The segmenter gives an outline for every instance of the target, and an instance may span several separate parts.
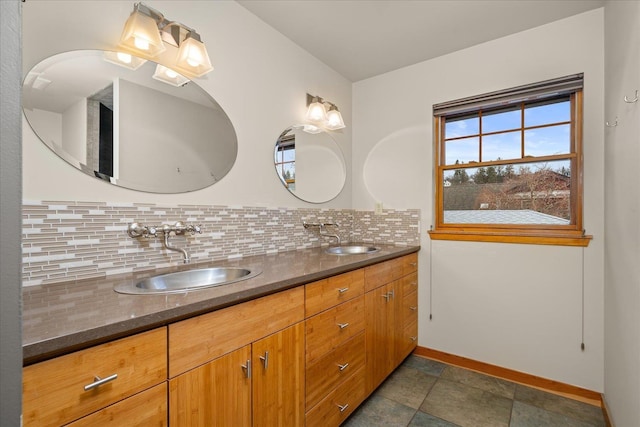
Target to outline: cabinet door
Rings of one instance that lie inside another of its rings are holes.
[[[253,426],[302,426],[304,422],[304,385],[305,381],[304,348],[304,323],[301,322],[252,344],[252,362],[253,370],[252,374],[253,390]]]
[[[366,368],[367,366],[366,385],[367,394],[371,393],[387,376],[395,367],[395,306],[397,281],[369,292],[365,295],[366,337]]]
[[[233,426],[241,427],[251,425],[251,383],[250,374],[244,366],[251,366],[251,346],[248,345],[176,377],[169,381],[169,414],[171,426],[205,426],[209,427],[218,426],[222,427]]]

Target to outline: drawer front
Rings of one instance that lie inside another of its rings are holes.
[[[402,308],[401,315],[401,321],[404,326],[410,323],[417,322],[418,307],[418,303],[417,292],[415,291],[408,294],[405,294],[403,298]]]
[[[361,295],[364,293],[364,270],[361,269],[343,274],[308,284],[305,287],[305,316],[309,317],[318,313]]]
[[[61,425],[77,419],[167,380],[166,354],[167,350],[166,329],[160,328],[155,330],[125,338],[26,367],[23,371],[23,417],[25,426]],[[85,390],[86,387],[96,382],[96,376],[104,379],[117,375],[115,379]]]
[[[248,344],[303,320],[304,316],[304,286],[295,288],[226,308],[169,325],[169,374],[171,378]]]
[[[325,427],[336,427],[343,423],[346,419],[366,397],[365,392],[365,386],[364,369],[361,369],[348,379],[306,414],[306,427],[320,426]]]
[[[399,267],[396,272],[397,276],[393,277],[397,279],[406,275],[417,272],[418,268],[417,262],[418,256],[417,258],[417,253],[413,253],[402,257],[398,259],[399,263]]]
[[[365,291],[370,291],[393,281],[394,259],[377,264],[365,267]]]
[[[418,281],[417,272],[408,274],[400,279],[402,291],[404,295],[406,295],[417,290],[418,286]]]
[[[332,350],[364,330],[364,297],[362,296],[346,302],[310,318],[305,321],[306,341],[306,362],[309,363],[317,360]]]
[[[399,364],[417,347],[418,327],[417,319],[416,321],[408,323],[404,326],[403,332],[398,341],[396,347],[397,352],[396,357],[396,362]]]
[[[167,382],[161,384],[117,403],[85,417],[68,425],[68,427],[87,427],[104,426],[123,427],[146,426],[163,427],[168,425],[167,418]]]
[[[364,367],[365,363],[365,350],[364,331],[360,334],[333,350],[316,362],[308,366],[306,370],[306,402],[307,408],[311,408],[315,405],[340,384],[355,372]]]

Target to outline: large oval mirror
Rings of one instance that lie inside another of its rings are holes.
[[[276,143],[274,153],[274,163],[278,177],[287,190],[299,199],[313,203],[321,203],[329,201],[338,196],[344,186],[346,178],[346,170],[344,158],[341,150],[337,143],[329,133],[315,127],[306,125],[288,127],[280,136]]]
[[[237,139],[233,125],[218,103],[205,91],[193,82],[155,63],[115,52],[86,50],[62,53],[46,59],[35,66],[27,75],[23,84],[23,111],[30,125],[39,138],[51,149],[70,164],[89,175],[122,187],[154,193],[179,193],[197,190],[215,183],[228,173],[235,161],[237,153]]]

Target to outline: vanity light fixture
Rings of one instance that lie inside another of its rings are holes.
[[[177,87],[183,86],[191,80],[185,77],[173,70],[162,65],[158,64],[154,73],[152,77],[155,79],[171,85]]]
[[[134,56],[128,53],[120,52],[104,51],[104,60],[111,63],[127,68],[134,71],[147,62],[147,60]]]
[[[344,128],[345,126],[343,119],[336,105],[330,102],[326,101],[320,97],[307,94],[307,104],[308,108],[306,118],[310,121],[329,130],[336,130]],[[329,106],[329,110],[327,111],[325,104]]]
[[[188,77],[200,77],[213,70],[209,56],[200,36],[194,29],[177,22],[167,20],[162,13],[141,3],[135,3],[133,11],[127,20],[120,41],[120,47],[150,59],[159,55],[166,50],[165,42],[178,48],[174,64],[169,65]]]

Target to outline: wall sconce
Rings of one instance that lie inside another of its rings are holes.
[[[308,108],[306,116],[307,120],[322,125],[327,129],[334,130],[345,128],[345,125],[342,117],[336,105],[330,102],[324,100],[320,97],[307,94],[307,104]],[[329,110],[327,111],[325,104],[329,105]]]
[[[120,52],[104,51],[104,60],[111,63],[127,68],[134,71],[147,62],[147,60],[133,56],[124,52]]]
[[[135,3],[133,12],[126,21],[120,41],[121,47],[148,58],[152,58],[162,53],[166,50],[165,42],[178,48],[175,64],[171,67],[190,77],[200,77],[213,70],[206,48],[199,35],[195,30],[180,23],[167,20],[162,13],[141,3]]]
[[[190,81],[189,79],[185,77],[171,69],[159,64],[158,64],[152,78],[158,80],[176,87],[179,87],[184,85]]]

